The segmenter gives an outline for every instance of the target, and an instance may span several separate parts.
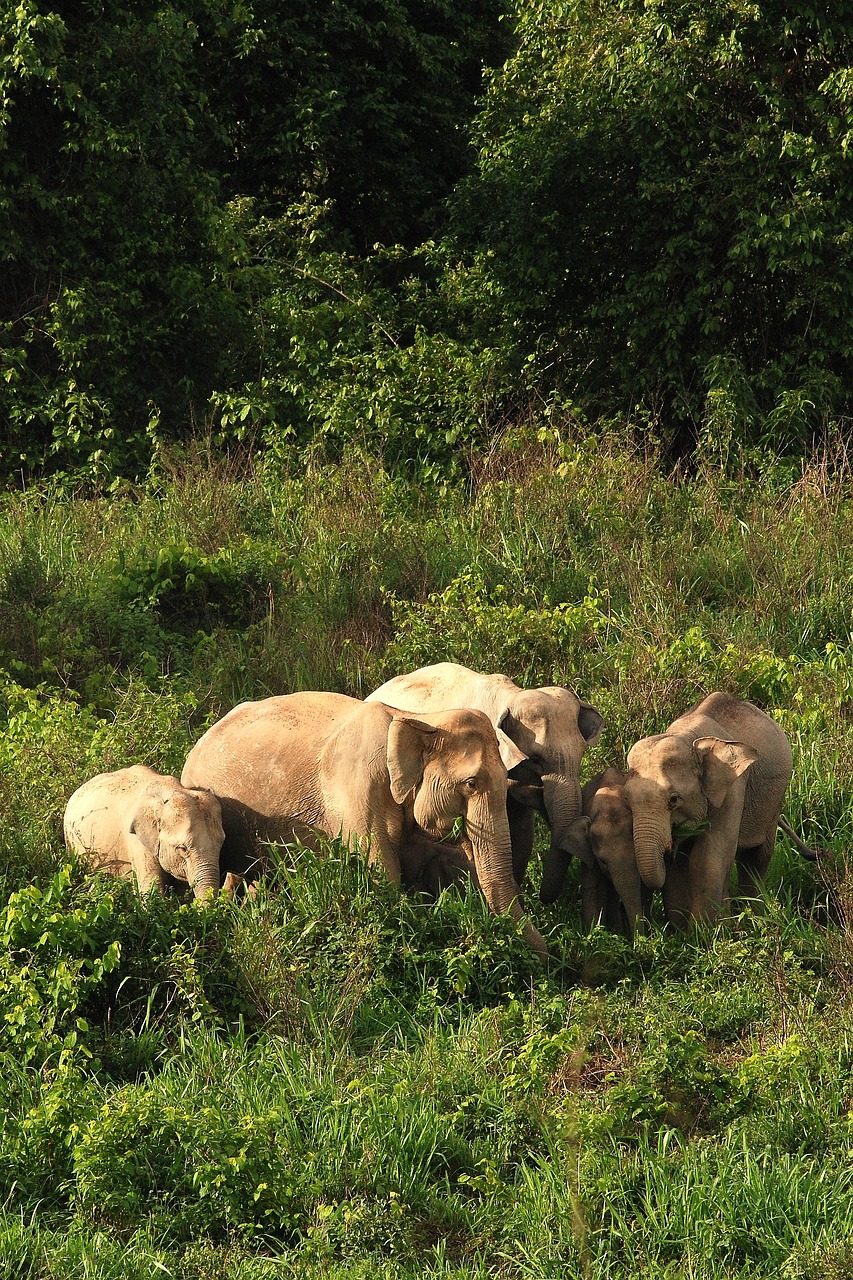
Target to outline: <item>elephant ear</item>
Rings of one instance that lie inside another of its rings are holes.
[[[587,865],[593,866],[597,865],[593,852],[590,836],[591,820],[589,816],[583,815],[574,820],[569,826],[563,842],[564,848],[571,854]]]
[[[414,719],[395,714],[389,725],[387,743],[387,764],[392,796],[396,803],[403,804],[420,783],[423,777],[425,756],[438,731],[436,727]]]
[[[705,737],[694,740],[693,745],[702,766],[703,789],[710,804],[714,807],[720,806],[737,777],[743,774],[758,758],[759,754],[756,749],[742,742],[728,741],[713,737]]]
[[[500,726],[496,726],[495,730],[497,738],[499,751],[502,762],[508,772],[529,758],[523,752]]]
[[[595,745],[600,738],[603,726],[603,718],[600,712],[591,704],[581,701],[578,716],[578,728],[588,746]]]
[[[141,799],[132,816],[130,827],[130,832],[138,837],[142,843],[151,854],[157,856],[160,839],[160,816],[163,802],[160,798],[150,795],[145,795]]]
[[[501,759],[508,771],[530,758],[515,739],[519,729],[519,721],[514,717],[509,705],[504,705],[493,719],[498,742]]]

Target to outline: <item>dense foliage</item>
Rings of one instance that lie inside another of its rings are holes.
[[[216,124],[205,115],[206,92],[194,60],[199,35],[192,10],[211,20],[217,5],[101,4],[54,7],[27,0],[0,15],[0,252],[4,265],[0,295],[2,350],[2,460],[6,470],[28,470],[56,456],[65,463],[103,459],[106,466],[138,465],[151,449],[147,436],[164,416],[166,429],[175,434],[190,415],[193,387],[210,385],[227,349],[226,329],[234,318],[223,293],[211,287],[212,259],[209,223],[218,188],[210,161],[215,152]]]
[[[286,471],[276,459],[173,469],[103,498],[75,497],[61,484],[0,499],[0,1272],[33,1280],[167,1276],[205,1280],[281,1277],[486,1277],[732,1280],[766,1274],[842,1280],[851,1262],[850,844],[852,827],[850,472],[838,457],[766,465],[740,478],[706,467],[695,478],[666,478],[655,455],[546,428],[474,462],[470,488],[422,489],[363,459]],[[554,960],[544,972],[509,919],[492,917],[478,896],[446,894],[435,904],[399,894],[333,841],[317,854],[286,847],[256,901],[198,904],[136,897],[128,885],[85,874],[63,851],[59,820],[68,795],[85,777],[138,760],[178,772],[189,746],[215,716],[243,698],[308,687],[363,694],[395,671],[450,657],[527,682],[571,682],[605,714],[605,734],[583,764],[586,777],[715,686],[754,698],[786,726],[796,757],[786,816],[827,855],[814,867],[780,837],[764,909],[683,938],[657,927],[635,943],[581,927],[577,876],[552,908],[537,903],[538,858],[526,894]]]
[[[768,440],[778,449],[833,430],[849,411],[851,328],[851,184],[848,161],[853,21],[843,6],[826,15],[806,3],[549,0],[465,0],[363,0],[305,5],[273,0],[66,5],[26,0],[0,13],[0,465],[5,473],[85,467],[98,476],[142,475],[162,444],[201,431],[222,441],[252,433],[272,449],[342,448],[357,440],[392,463],[419,464],[426,475],[458,471],[465,452],[540,405],[624,419],[673,448]]]
[[[849,174],[849,101],[853,72],[853,18],[844,7],[831,15],[805,3],[752,4],[746,0],[622,0],[617,6],[550,0],[520,9],[519,50],[493,80],[478,124],[479,168],[467,191],[475,252],[485,253],[500,284],[507,317],[520,317],[549,378],[610,413],[641,407],[671,429],[705,420],[710,431],[763,435],[778,445],[799,438],[849,404],[853,313],[849,310],[853,192]]]
[[[246,381],[268,363],[288,369],[291,332],[278,323],[271,352],[263,349],[256,291],[235,287],[233,276],[245,260],[265,265],[274,236],[273,272],[256,271],[262,297],[273,311],[302,271],[296,242],[275,231],[287,209],[316,203],[328,212],[339,272],[353,246],[363,253],[379,239],[412,244],[441,225],[441,200],[463,170],[467,146],[463,126],[471,114],[483,60],[497,60],[506,43],[495,0],[472,0],[468,4],[367,2],[296,6],[272,0],[237,6],[226,0],[178,0],[173,3],[51,5],[48,0],[25,0],[0,14],[0,340],[0,461],[6,471],[82,462],[106,472],[143,470],[159,438],[188,434],[194,416],[207,418],[211,393],[243,396],[232,414],[239,425]]]

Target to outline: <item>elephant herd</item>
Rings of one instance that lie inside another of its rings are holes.
[[[581,755],[601,736],[602,715],[565,687],[523,689],[503,675],[483,675],[448,661],[391,679],[362,701],[330,692],[303,692],[240,704],[211,727],[190,751],[179,781],[140,764],[96,776],[76,789],[63,816],[66,845],[96,869],[135,878],[141,892],[190,885],[196,896],[252,883],[263,871],[268,843],[338,836],[355,844],[393,883],[434,894],[461,878],[475,881],[496,913],[510,912],[539,956],[548,956],[543,937],[524,914],[520,892],[534,844],[535,814],[540,811],[550,828],[550,848],[544,859],[540,898],[549,903],[561,893],[571,857],[580,858],[583,919],[588,927],[598,922],[629,936],[648,920],[652,891],[661,888],[667,919],[676,926],[716,916],[727,897],[729,872],[737,862],[739,894],[754,896],[769,866],[792,764],[790,745],[778,724],[751,703],[714,692],[660,733],[637,742],[628,753],[626,771],[612,766],[580,788]],[[805,856],[814,856],[783,824]]]

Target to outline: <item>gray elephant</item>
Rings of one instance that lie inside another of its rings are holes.
[[[505,740],[503,760],[494,726],[484,714],[463,708],[415,718],[376,702],[367,703],[335,693],[304,692],[241,704],[212,726],[190,752],[182,774],[183,785],[211,787],[221,799],[226,837],[222,858],[227,871],[253,876],[263,855],[262,842],[301,839],[311,844],[316,833],[352,839],[394,884],[424,877],[424,867],[406,867],[410,854],[422,846],[422,836],[437,839],[451,832],[457,817],[465,821],[464,853],[471,857],[480,886],[492,910],[522,918],[519,888],[513,877],[507,810],[507,768],[523,761],[523,753]],[[540,957],[548,955],[543,938],[527,921],[523,933]]]
[[[633,818],[625,793],[626,773],[612,766],[588,782],[582,790],[584,815],[571,826],[567,850],[551,850],[545,865],[540,896],[544,904],[555,901],[562,889],[571,855],[581,861],[582,913],[585,928],[601,923],[613,932],[628,937],[645,931],[651,914],[652,890],[642,882],[637,866],[633,835]],[[821,855],[800,839],[781,816],[778,825],[805,859],[815,861]],[[682,853],[689,853],[689,843],[685,841]],[[745,857],[742,850],[738,855],[739,866]]]
[[[541,783],[545,815],[551,829],[551,841],[558,849],[564,848],[570,827],[581,811],[579,771],[583,751],[599,739],[603,721],[597,709],[577,697],[570,689],[557,686],[524,690],[503,674],[481,674],[453,662],[443,662],[391,679],[368,696],[367,701],[378,701],[416,714],[454,707],[469,707],[485,713],[497,729],[502,729],[527,758],[517,772],[519,782]],[[519,884],[523,881],[533,847],[535,823],[534,808],[510,798],[508,805],[514,877]]]
[[[626,775],[622,770],[611,767],[586,783],[582,790],[583,815],[570,826],[565,849],[552,848],[545,863],[540,898],[545,903],[554,902],[561,891],[571,855],[575,856],[581,861],[582,916],[585,929],[601,923],[614,932],[629,937],[644,930],[650,914],[652,892],[643,882],[638,872],[634,847],[632,815],[625,796]]]
[[[135,877],[140,892],[159,891],[189,885],[197,898],[220,887],[220,852],[224,839],[221,809],[217,796],[204,788],[186,788],[173,776],[161,774],[144,765],[136,765],[96,776],[81,785],[69,799],[63,817],[65,845],[84,859],[91,867],[118,876]]]
[[[663,888],[667,920],[677,925],[717,916],[727,895],[730,869],[737,858],[739,894],[753,897],[764,878],[773,853],[783,798],[793,770],[791,748],[781,727],[755,705],[719,691],[704,698],[661,733],[643,739],[630,748],[624,792],[631,811],[637,866],[643,882],[650,888]]]

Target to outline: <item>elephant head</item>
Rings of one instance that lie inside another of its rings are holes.
[[[394,713],[388,729],[387,756],[392,798],[399,804],[410,807],[414,823],[434,839],[450,833],[457,818],[465,820],[466,852],[470,852],[479,883],[491,909],[499,914],[509,911],[518,920],[522,914],[519,888],[513,877],[510,833],[506,807],[508,785],[507,768],[522,762],[524,754],[510,743],[503,744],[503,759],[493,724],[487,715],[475,710],[453,710],[432,714],[428,722],[403,713]],[[528,921],[524,929],[525,937],[540,955],[548,955],[543,938]]]
[[[557,686],[526,690],[513,686],[507,700],[497,713],[495,720],[527,758],[527,767],[535,769],[542,782],[544,811],[551,829],[552,846],[566,850],[571,826],[581,812],[579,772],[581,758],[586,748],[599,740],[604,720],[596,708],[581,700],[569,689]]]
[[[189,884],[197,898],[220,888],[220,852],[225,836],[219,799],[210,790],[195,787],[187,788],[164,781],[146,787],[139,798],[131,818],[130,830],[157,859],[163,870],[175,879]]]
[[[683,826],[685,833],[698,830],[723,802],[735,781],[759,757],[756,749],[744,743],[709,737],[692,738],[666,732],[642,739],[632,747],[627,757],[628,773],[625,785],[625,797],[632,813],[634,842],[638,869],[643,881],[652,888],[662,888],[666,876],[664,856],[672,850],[674,829]]]

